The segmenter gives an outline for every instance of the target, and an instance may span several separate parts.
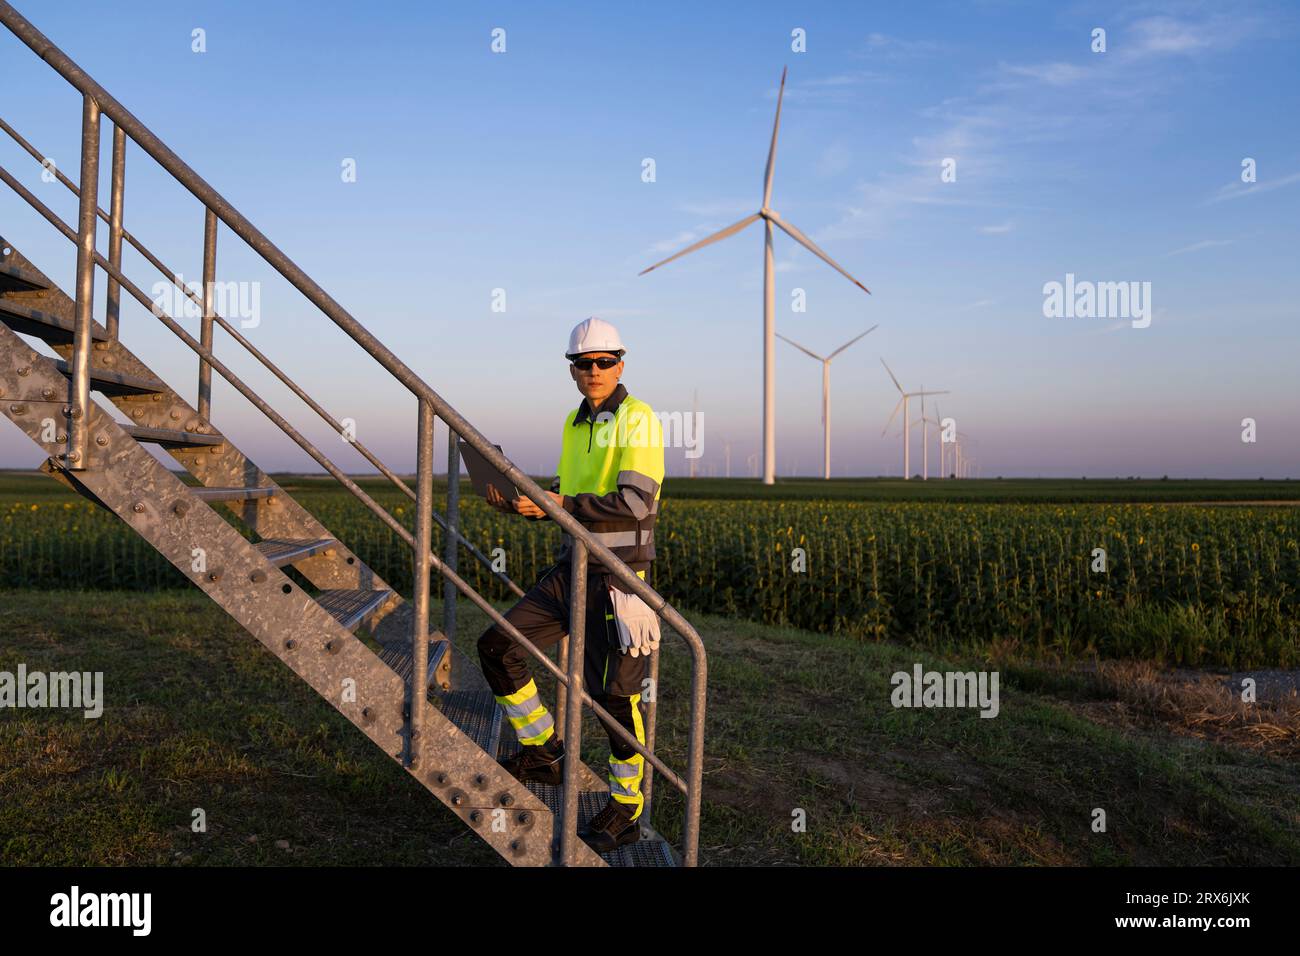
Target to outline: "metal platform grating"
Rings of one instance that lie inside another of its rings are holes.
[[[280,566],[310,557],[330,547],[336,543],[333,539],[267,539],[256,543],[255,548],[274,565]]]
[[[318,604],[348,630],[355,630],[364,619],[384,602],[392,592],[361,589],[333,589],[322,591],[316,598]]]
[[[452,690],[443,697],[442,714],[491,756],[498,757],[498,743],[501,736],[502,712],[492,694],[484,691]]]

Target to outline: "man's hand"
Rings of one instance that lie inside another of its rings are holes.
[[[491,507],[504,512],[511,513],[516,511],[513,502],[519,499],[508,500],[503,497],[498,491],[494,485],[489,484],[487,488],[486,500]]]
[[[523,496],[515,497],[509,504],[510,509],[526,517],[542,517],[546,513],[532,500]],[[563,496],[555,492],[548,491],[544,493],[549,495],[557,506],[561,505]]]

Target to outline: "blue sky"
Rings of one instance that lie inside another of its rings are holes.
[[[772,205],[872,290],[868,297],[781,233],[777,237],[777,330],[823,355],[875,323],[881,326],[832,364],[832,474],[899,474],[901,439],[880,434],[897,396],[879,360],[883,356],[907,388],[948,388],[940,409],[957,421],[985,475],[1300,476],[1300,412],[1295,285],[1300,197],[1300,81],[1294,64],[1300,17],[1290,4],[1137,3],[745,4],[731,5],[215,3],[18,3],[19,8],[458,409],[530,472],[554,469],[563,414],[580,400],[561,358],[570,327],[591,313],[617,323],[629,348],[624,384],[659,411],[689,411],[698,390],[706,446],[700,469],[722,471],[725,439],[738,475],[760,443],[762,231],[759,225],[641,278],[641,268],[757,209],[781,68],[789,67]],[[261,324],[246,333],[396,469],[414,467],[414,400],[223,226],[218,278],[261,282]],[[0,30],[0,74],[6,119],[75,176],[80,111],[76,93],[9,34]],[[128,155],[126,226],[191,279],[200,276],[202,208],[134,146]],[[777,342],[777,474],[817,472],[821,459],[820,367]],[[1079,280],[1151,282],[1152,323],[1043,316],[1043,286],[1070,273]],[[310,462],[234,391],[216,385],[215,422],[266,469],[305,468]],[[75,251],[8,190],[0,190],[0,228],[11,242],[70,290]],[[193,393],[194,357],[142,309],[123,315],[124,341],[185,394]],[[218,332],[217,350],[348,469],[364,463]],[[5,138],[0,160],[71,222],[76,203]],[[34,466],[41,456],[8,422],[0,424],[0,466]],[[128,272],[147,289],[155,278],[139,257],[127,256]],[[1240,441],[1244,417],[1257,419],[1258,441]],[[191,52],[192,29],[206,30],[207,53]],[[1244,158],[1256,160],[1257,182],[1239,181]],[[490,51],[492,29],[506,30],[506,53]],[[492,312],[493,289],[506,290],[506,313]],[[791,51],[793,29],[806,30],[806,52]],[[356,160],[357,182],[342,182],[343,160]],[[1106,29],[1106,52],[1090,50],[1096,27]],[[940,180],[944,159],[956,160],[956,182]],[[804,289],[807,312],[792,311],[792,290]],[[681,451],[669,451],[669,473],[685,471]],[[654,158],[656,181],[642,182],[643,159]]]

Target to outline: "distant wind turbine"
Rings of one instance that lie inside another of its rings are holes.
[[[928,480],[928,424],[935,424],[941,438],[941,427],[940,420],[927,417],[924,410],[924,397],[922,397],[922,416],[913,424],[922,424],[923,428],[923,469],[922,474],[923,480]],[[942,460],[940,460],[939,468],[942,473]]]
[[[642,271],[642,275],[683,256],[739,232],[755,221],[763,220],[765,235],[764,258],[764,357],[763,380],[763,484],[774,484],[776,467],[775,436],[775,345],[774,341],[775,283],[773,244],[773,226],[778,227],[865,292],[871,291],[840,266],[793,225],[783,220],[770,206],[774,166],[786,73],[783,69],[774,124],[765,173],[762,204],[757,212],[697,242]]]
[[[782,334],[776,332],[777,336],[822,363],[822,421],[824,428],[824,479],[830,479],[830,409],[829,372],[831,360],[850,346],[879,326],[876,325],[855,337],[824,358]]]
[[[901,406],[903,413],[903,480],[910,480],[910,420],[908,416],[908,405],[910,398],[930,395],[949,394],[948,390],[906,392],[882,358],[881,361],[900,394],[900,398],[882,432],[882,438],[887,432]]]

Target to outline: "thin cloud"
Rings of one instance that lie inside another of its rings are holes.
[[[1050,62],[1052,63],[1018,65],[1005,63],[999,63],[1000,70],[1007,76],[1025,77],[1052,86],[1064,86],[1076,83],[1088,77],[1092,71],[1076,65],[1064,62]]]
[[[1269,191],[1300,182],[1300,170],[1281,178],[1253,183],[1245,183],[1238,181],[1231,182],[1220,188],[1218,192],[1208,199],[1208,204]]]
[[[1180,255],[1205,249],[1229,245],[1235,243],[1236,239],[1220,240],[1210,240],[1209,239],[1199,241],[1190,245],[1174,250],[1166,254],[1167,257]]]
[[[983,226],[979,228],[980,232],[987,235],[1000,235],[1010,233],[1014,228],[1014,223],[1010,221],[1002,223]]]

